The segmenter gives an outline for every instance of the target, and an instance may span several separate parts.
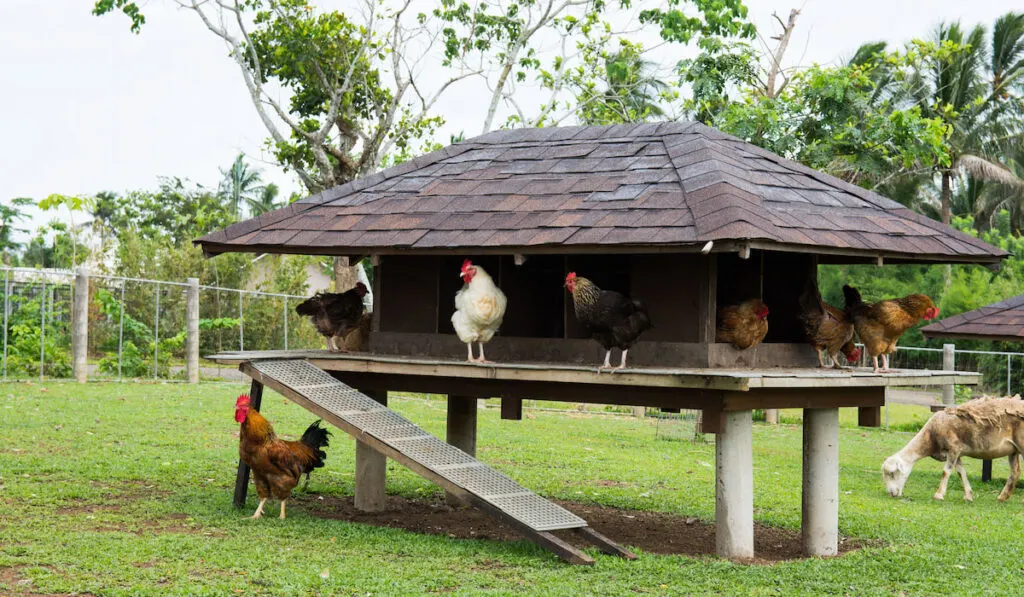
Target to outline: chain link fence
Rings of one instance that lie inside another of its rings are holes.
[[[186,302],[188,283],[91,274],[88,282],[88,375],[90,379],[140,379],[183,380],[185,376]],[[41,270],[25,268],[0,268],[3,295],[2,380],[50,379],[72,378],[72,320],[75,273],[67,270]],[[304,296],[199,285],[200,355],[239,349],[257,350],[323,348],[322,338],[293,311]],[[233,368],[200,361],[200,378],[241,380],[241,374]]]

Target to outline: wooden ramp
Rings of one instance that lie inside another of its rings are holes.
[[[550,550],[568,562],[576,564],[592,564],[594,559],[550,532],[571,529],[606,553],[634,560],[635,555],[588,527],[587,522],[560,506],[541,497],[461,450],[442,441],[392,410],[334,378],[303,359],[242,362],[240,369],[255,380],[277,391],[370,447],[519,531],[527,538]]]

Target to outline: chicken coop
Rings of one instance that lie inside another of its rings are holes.
[[[374,265],[372,332],[367,352],[353,354],[313,352],[226,353],[210,357],[250,368],[262,359],[300,359],[385,402],[387,390],[442,393],[449,397],[448,442],[472,454],[475,444],[476,399],[500,396],[503,418],[519,419],[523,398],[703,410],[704,431],[716,433],[717,551],[727,558],[753,557],[752,409],[804,408],[803,536],[808,555],[836,554],[838,537],[838,407],[859,407],[867,423],[883,403],[886,385],[977,383],[976,373],[904,371],[881,374],[820,369],[797,318],[800,293],[822,263],[998,263],[1007,253],[924,217],[884,197],[783,158],[698,123],[676,122],[496,131],[450,146],[197,239],[207,255],[236,252],[333,255],[355,260],[369,255]],[[653,326],[629,352],[629,368],[614,374],[594,375],[604,351],[577,323],[564,281],[568,271],[646,303]],[[499,334],[487,344],[488,364],[470,363],[451,323],[461,264],[466,257],[487,270],[509,300]],[[717,308],[752,298],[761,298],[770,308],[768,335],[760,345],[743,351],[715,341]],[[357,478],[357,501],[371,508],[383,491],[383,468]]]

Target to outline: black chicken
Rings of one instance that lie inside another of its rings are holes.
[[[652,327],[646,306],[642,301],[630,299],[617,292],[602,290],[586,278],[578,277],[575,272],[570,272],[566,278],[565,285],[572,295],[576,317],[585,326],[586,332],[606,349],[604,364],[598,368],[599,374],[602,369],[625,369],[628,350],[638,339],[643,332]],[[610,364],[610,356],[612,348],[619,348],[622,352],[620,365],[613,368]]]
[[[328,349],[333,352],[348,351],[345,347],[337,343],[336,338],[343,338],[351,331],[358,328],[364,312],[363,298],[367,293],[367,288],[362,282],[358,282],[354,288],[343,293],[330,293],[320,292],[296,306],[296,312],[300,315],[309,316],[319,333],[327,338]]]

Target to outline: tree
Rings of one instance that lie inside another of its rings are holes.
[[[941,181],[940,210],[942,223],[950,224],[953,180],[963,175],[978,180],[1020,185],[1024,182],[1000,162],[1000,157],[1008,153],[1008,148],[1021,141],[1021,121],[1024,111],[1019,81],[1024,71],[1024,15],[1010,12],[999,18],[992,30],[991,43],[986,43],[986,27],[979,25],[966,32],[958,22],[940,24],[933,37],[933,43],[941,47],[955,47],[962,51],[934,53],[922,63],[911,83],[911,92],[923,114],[940,119],[950,127],[949,145],[950,161],[937,169]]]
[[[236,217],[241,217],[241,206],[248,203],[261,194],[264,188],[260,171],[250,168],[244,159],[244,154],[240,153],[229,169],[220,171],[223,177],[219,190],[220,195],[227,201]]]
[[[78,249],[80,245],[78,238],[79,230],[74,220],[74,214],[91,210],[94,202],[91,197],[70,196],[58,194],[52,194],[38,202],[38,207],[44,211],[57,210],[63,206],[67,211],[70,223],[70,234],[71,238],[70,245],[72,252],[70,266],[75,267],[81,264],[78,259]],[[82,263],[86,260],[87,251],[84,251]]]
[[[603,90],[588,81],[575,97],[579,108],[579,119],[582,123],[594,125],[644,121],[652,118],[664,116],[665,112],[661,104],[663,96],[670,86],[657,76],[657,64],[644,58],[642,48],[623,40],[621,49],[605,57],[603,73]]]
[[[20,249],[23,244],[13,240],[16,232],[26,232],[26,230],[16,227],[17,223],[27,217],[22,208],[36,204],[31,198],[12,198],[10,204],[0,205],[0,260],[5,265],[11,265],[14,252]]]
[[[246,200],[249,207],[250,215],[254,217],[273,210],[281,206],[277,201],[279,190],[278,186],[272,182],[261,188],[259,193],[255,199],[249,198]]]

